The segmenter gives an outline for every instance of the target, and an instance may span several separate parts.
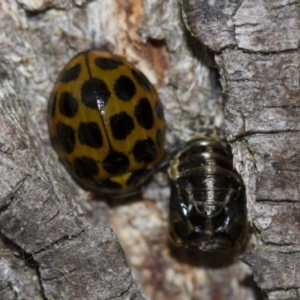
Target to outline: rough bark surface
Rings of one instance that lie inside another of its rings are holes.
[[[299,199],[299,164],[300,142],[299,128],[300,74],[300,54],[299,50],[300,28],[300,7],[298,1],[206,1],[184,0],[183,5],[186,23],[199,40],[216,52],[216,62],[221,75],[222,88],[226,97],[224,118],[228,139],[230,139],[237,158],[237,167],[243,175],[248,192],[249,216],[257,237],[257,246],[255,250],[245,254],[242,259],[253,268],[255,280],[260,288],[266,292],[269,299],[300,299],[299,230],[300,226]]]

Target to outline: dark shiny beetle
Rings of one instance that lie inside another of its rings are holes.
[[[169,223],[169,232],[171,241],[177,246],[183,246],[189,248],[197,248],[203,251],[225,251],[233,249],[239,249],[245,242],[247,222],[244,185],[241,178],[233,168],[232,161],[232,156],[227,146],[216,138],[210,137],[199,137],[189,142],[184,149],[179,152],[172,160],[168,171],[171,182],[171,193]]]

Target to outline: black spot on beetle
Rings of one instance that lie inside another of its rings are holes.
[[[81,157],[76,157],[73,162],[75,172],[79,178],[84,179],[91,179],[99,173],[99,168],[98,170],[97,162],[93,159],[89,157],[85,156]]]
[[[114,138],[120,140],[124,140],[131,132],[134,128],[134,122],[132,118],[125,112],[120,112],[120,113],[113,115],[110,119],[110,125]]]
[[[89,146],[93,148],[100,148],[103,144],[103,139],[100,128],[96,122],[89,122],[87,123],[81,122],[78,129],[78,137],[81,144],[84,144]]]
[[[157,101],[155,104],[155,111],[156,115],[159,119],[164,120],[164,116],[163,107],[160,101]]]
[[[91,78],[83,84],[81,91],[81,98],[83,103],[88,107],[100,110],[105,106],[107,102],[111,95],[111,93],[105,82],[103,80],[96,78]]]
[[[116,175],[124,173],[128,168],[130,164],[128,157],[123,153],[113,150],[110,151],[110,152],[103,161],[102,164],[103,164],[103,168],[109,173],[113,175]]]
[[[138,122],[143,128],[147,129],[151,129],[154,125],[154,117],[151,105],[148,99],[146,98],[141,98],[135,108],[134,113],[136,118]]]
[[[114,91],[118,98],[124,101],[130,101],[135,94],[136,93],[136,89],[135,85],[132,80],[128,77],[127,76],[121,75],[116,81],[114,85]]]
[[[75,133],[72,127],[60,122],[57,125],[57,134],[59,143],[65,152],[69,154],[74,150],[75,144]]]
[[[57,152],[58,150],[58,145],[57,140],[51,131],[50,136],[50,141],[53,147]]]
[[[94,59],[96,66],[104,70],[112,70],[117,68],[124,63],[122,61],[115,58],[110,58],[98,57]]]
[[[122,185],[109,179],[104,179],[106,180],[102,180],[97,183],[96,187],[99,189],[105,189],[120,190],[122,187]]]
[[[60,96],[59,101],[59,110],[61,114],[67,117],[71,118],[75,116],[78,110],[78,104],[76,99],[71,93],[67,92],[63,92]]]
[[[51,119],[53,119],[55,117],[56,101],[57,103],[56,97],[57,99],[57,93],[52,93],[52,94],[49,101],[48,108],[48,113]]]
[[[153,171],[152,169],[140,169],[142,170],[137,170],[132,172],[130,176],[126,182],[126,185],[129,187],[136,187],[141,186],[139,185],[143,183],[152,175]]]
[[[143,89],[149,92],[150,92],[151,88],[151,84],[147,78],[146,79],[145,75],[140,72],[133,69],[132,70],[132,74],[135,79]]]
[[[160,129],[158,129],[156,133],[156,138],[155,138],[157,146],[159,147],[157,148],[161,148],[163,143],[164,137],[163,131]]]
[[[68,171],[72,174],[73,172],[73,167],[71,163],[68,159],[64,158],[60,158],[61,163],[63,164]]]
[[[156,146],[154,142],[150,137],[147,138],[143,140],[138,140],[135,144],[132,151],[136,161],[140,162],[144,162],[146,163],[150,162],[156,158],[157,154],[157,150]]]
[[[77,64],[68,69],[63,71],[60,77],[59,81],[65,83],[72,81],[78,78],[79,75],[81,71],[81,65],[79,64]]]

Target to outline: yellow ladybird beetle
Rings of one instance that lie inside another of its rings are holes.
[[[84,188],[96,192],[114,194],[132,192],[142,185],[152,173],[153,167],[160,162],[164,154],[165,134],[165,123],[162,105],[155,89],[145,76],[136,68],[122,57],[106,51],[96,50],[88,50],[77,55],[70,60],[61,72],[51,95],[48,110],[48,121],[51,141],[63,164],[78,184]]]

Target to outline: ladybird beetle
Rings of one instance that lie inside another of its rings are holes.
[[[63,164],[78,184],[84,188],[95,192],[115,194],[130,192],[142,185],[151,174],[154,166],[161,160],[164,153],[165,133],[165,125],[163,108],[155,89],[145,76],[136,68],[123,58],[105,51],[95,50],[88,50],[77,55],[70,60],[61,72],[51,95],[48,110],[48,121],[51,141]]]
[[[246,215],[245,190],[242,180],[238,174],[233,168],[232,155],[227,145],[213,137],[200,136],[187,143],[183,150],[179,151],[175,156],[171,162],[168,171],[171,183],[171,193],[169,213],[169,234],[171,242],[177,246],[182,246],[188,248],[196,248],[203,251],[227,251],[233,249],[239,249],[243,245],[246,238],[247,219]]]

